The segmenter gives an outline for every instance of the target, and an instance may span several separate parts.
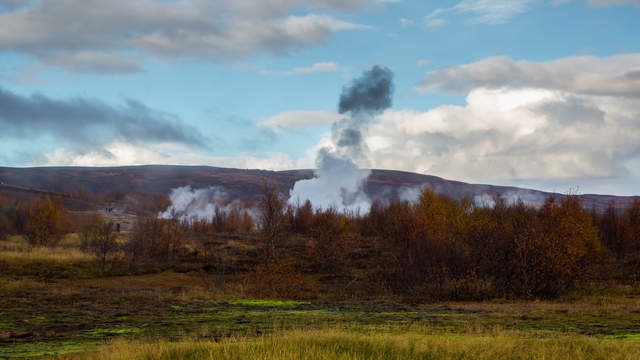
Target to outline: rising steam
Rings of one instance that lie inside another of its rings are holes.
[[[335,207],[339,210],[357,211],[368,212],[372,203],[363,190],[364,183],[370,174],[370,170],[360,169],[359,164],[368,166],[368,149],[364,140],[367,128],[373,117],[391,106],[393,89],[393,73],[389,68],[375,65],[371,70],[365,71],[361,77],[354,80],[352,84],[344,88],[339,103],[339,112],[346,115],[343,119],[333,124],[331,134],[331,146],[320,149],[317,155],[315,178],[296,182],[290,194],[290,202],[294,203],[309,200],[316,206],[324,208]]]
[[[158,218],[167,219],[177,218],[181,220],[192,221],[205,220],[210,222],[217,212],[221,212],[228,213],[234,204],[229,202],[227,193],[223,187],[217,186],[213,186],[208,188],[192,189],[190,185],[172,189],[169,196],[171,204],[165,211],[158,214]]]

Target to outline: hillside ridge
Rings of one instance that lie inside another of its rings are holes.
[[[19,188],[61,193],[65,193],[82,190],[97,194],[116,191],[158,194],[168,194],[172,189],[188,185],[197,188],[213,186],[222,187],[230,198],[246,201],[258,200],[265,182],[276,185],[283,194],[287,194],[296,181],[313,177],[313,169],[303,169],[279,171],[252,169],[242,169],[202,166],[143,165],[139,166],[105,167],[40,167],[22,168],[0,167],[0,184],[9,185]],[[549,196],[562,197],[567,195],[510,186],[465,183],[436,176],[396,170],[373,169],[365,185],[365,191],[373,200],[401,199],[409,193],[423,187],[431,188],[436,192],[450,196],[456,199],[482,197],[488,199],[498,197],[521,200],[534,205],[540,204]],[[620,196],[601,194],[582,194],[581,197],[586,207],[594,207],[599,210],[605,209],[610,203],[615,203],[617,208],[626,208],[640,196]]]

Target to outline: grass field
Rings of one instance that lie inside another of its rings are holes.
[[[640,358],[640,342],[627,340],[616,340],[574,335],[555,337],[529,337],[522,334],[506,331],[478,334],[457,335],[453,334],[429,334],[430,328],[409,330],[389,329],[373,332],[359,332],[342,329],[307,330],[254,338],[230,338],[218,342],[196,341],[140,343],[127,341],[117,341],[92,353],[66,357],[72,359],[126,360],[133,359],[158,360],[171,359],[197,360],[212,359],[239,359],[290,360],[298,359],[339,360],[389,359],[408,360],[467,359],[471,360],[522,359],[570,360],[577,359],[628,360]]]
[[[408,304],[391,297],[368,301],[343,299],[293,301],[286,299],[255,299],[244,292],[242,278],[229,275],[221,288],[219,276],[189,269],[182,271],[162,270],[118,276],[105,276],[99,272],[95,259],[77,250],[72,236],[62,248],[30,248],[18,237],[0,243],[0,358],[40,358],[49,356],[77,359],[371,359],[387,358],[394,359],[640,359],[640,289],[620,286],[571,296],[555,301],[525,301],[443,302],[428,304]]]
[[[564,359],[577,350],[601,359],[598,354],[611,353],[625,360],[625,354],[636,354],[640,345],[640,297],[632,288],[609,297],[587,297],[554,302],[528,301],[459,302],[411,305],[389,301],[329,302],[247,299],[233,298],[226,294],[208,292],[198,286],[198,274],[165,273],[102,279],[72,280],[46,283],[35,280],[18,280],[2,279],[0,287],[0,358],[18,358],[91,352],[79,358],[93,358],[97,348],[112,341],[117,343],[100,350],[100,356],[106,359],[134,358],[155,359],[199,358],[172,354],[177,351],[197,354],[217,353],[222,340],[229,359],[246,358],[243,352],[259,351],[263,359],[273,358],[270,352],[291,351],[290,357],[308,347],[302,339],[313,339],[319,358],[333,359],[370,358],[379,351],[398,351],[389,358],[403,359],[419,350],[418,358],[475,358],[468,355],[481,350],[490,359],[494,351],[507,353],[520,348],[521,358],[526,358],[531,351],[558,353],[549,359]],[[364,354],[346,352],[338,357],[324,357],[336,346],[350,347],[353,342],[364,345],[352,348]],[[153,351],[166,348],[165,354],[139,355],[138,351]],[[269,336],[296,329],[306,330],[273,337]]]

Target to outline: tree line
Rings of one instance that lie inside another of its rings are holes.
[[[251,213],[247,208],[235,207],[229,212],[217,212],[208,220],[159,219],[153,216],[140,217],[131,232],[119,242],[112,225],[96,216],[79,224],[70,222],[60,199],[45,197],[26,204],[0,202],[0,235],[21,234],[34,246],[55,246],[66,232],[78,232],[84,248],[98,256],[104,269],[111,254],[120,251],[131,266],[146,261],[177,261],[194,256],[193,245],[187,240],[195,237],[204,238],[218,234],[245,234],[259,240],[264,250],[255,269],[264,276],[276,272],[332,274],[336,276],[354,277],[353,263],[364,263],[369,271],[357,280],[363,283],[380,285],[394,293],[420,297],[456,299],[501,298],[552,298],[593,282],[640,282],[640,200],[625,210],[616,209],[613,204],[603,213],[585,209],[577,197],[550,198],[538,209],[520,202],[510,203],[498,198],[494,207],[477,207],[468,199],[458,201],[425,189],[416,202],[393,201],[388,203],[374,202],[368,214],[344,213],[333,208],[317,209],[308,201],[294,206],[287,203],[274,188],[266,186],[262,198]],[[293,238],[310,245],[303,248],[304,253],[293,260],[282,252],[282,246]]]

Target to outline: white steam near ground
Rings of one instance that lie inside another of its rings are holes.
[[[391,106],[393,89],[393,74],[390,69],[380,66],[374,66],[371,70],[365,71],[361,77],[354,80],[352,84],[344,88],[339,102],[339,113],[345,116],[333,124],[331,134],[331,144],[319,150],[317,155],[316,162],[315,178],[297,181],[290,193],[290,203],[295,204],[310,200],[315,207],[326,208],[333,207],[340,211],[351,211],[367,213],[371,206],[371,201],[364,191],[364,183],[370,174],[370,170],[361,169],[359,165],[369,165],[369,151],[365,142],[366,134],[369,125],[376,116]]]
[[[158,214],[158,218],[165,219],[178,219],[182,221],[211,221],[217,213],[221,212],[227,214],[235,207],[243,207],[238,201],[232,201],[223,186],[212,186],[207,188],[193,189],[190,185],[172,189],[169,196],[171,204],[165,211]],[[296,183],[298,192],[313,191],[320,189],[326,189],[333,200],[337,195],[341,200],[350,201],[351,206],[337,207],[335,202],[316,203],[313,199],[327,200],[321,195],[308,198],[316,208],[336,207],[340,211],[355,211],[359,210],[361,214],[366,214],[370,207],[371,202],[362,189],[362,183],[368,176],[369,172],[360,170],[355,164],[352,168],[353,172],[338,172],[342,168],[334,166],[328,168],[338,173],[311,179],[316,181],[303,180]],[[494,208],[498,199],[503,199],[508,206],[521,201],[526,205],[537,208],[541,207],[546,199],[544,195],[522,190],[510,190],[498,196],[485,193],[474,195],[471,199],[473,206],[480,208]],[[417,203],[422,192],[430,187],[424,184],[423,186],[405,187],[398,189],[398,200],[413,203]],[[252,208],[244,208],[252,217],[256,219],[256,210]],[[303,203],[292,196],[289,200],[292,205]],[[337,185],[342,186],[339,192],[330,186]],[[341,165],[350,164],[347,162],[341,162]],[[388,198],[383,200],[390,201],[390,192]]]
[[[176,218],[183,221],[201,221],[199,220],[211,221],[217,212],[222,212],[228,214],[234,208],[242,205],[237,201],[230,201],[228,194],[222,186],[213,186],[206,188],[194,189],[190,186],[176,188],[171,190],[169,197],[171,204],[165,211],[158,214],[158,218],[165,219],[172,219]],[[250,214],[254,211],[251,209],[246,209]]]
[[[478,194],[480,195],[475,195],[472,200],[473,205],[477,207],[484,208],[493,208],[496,204],[496,199],[495,197],[488,194]]]
[[[474,207],[481,208],[494,208],[498,200],[503,200],[506,205],[513,205],[520,202],[527,206],[535,208],[540,208],[546,200],[547,196],[539,193],[526,190],[518,190],[514,189],[505,192],[498,195],[494,194],[482,193],[475,194],[469,198]],[[404,202],[417,203],[423,191],[427,189],[431,189],[436,193],[444,193],[436,188],[433,188],[427,185],[421,185],[423,186],[403,187],[398,190],[398,199]]]

